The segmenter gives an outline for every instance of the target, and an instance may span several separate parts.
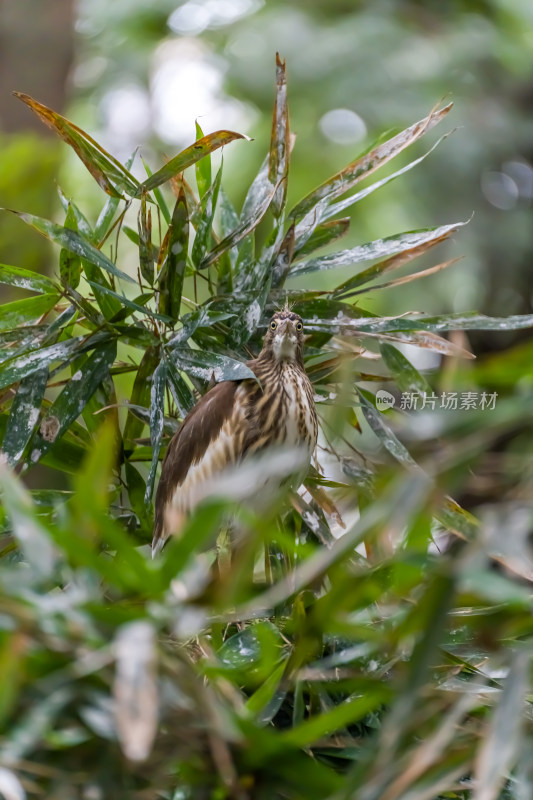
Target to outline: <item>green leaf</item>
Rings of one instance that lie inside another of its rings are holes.
[[[9,464],[14,465],[22,458],[25,448],[31,437],[39,421],[40,410],[48,379],[48,367],[37,371],[21,381],[15,397],[11,406],[8,422],[2,445],[2,451],[7,457]]]
[[[183,419],[192,408],[195,402],[195,398],[190,388],[165,352],[165,357],[167,362],[168,372],[168,385],[180,416]]]
[[[185,169],[216,150],[237,139],[245,139],[249,141],[249,137],[227,130],[220,130],[206,136],[175,156],[143,183],[137,192],[139,197],[143,189],[149,191],[166,182]]]
[[[60,250],[59,263],[59,269],[61,281],[63,285],[70,286],[75,289],[79,284],[81,273],[81,260],[79,255],[75,254],[64,248]],[[77,232],[77,220],[72,206],[69,202],[64,228]]]
[[[222,164],[213,183],[204,195],[201,204],[201,217],[196,232],[191,254],[192,263],[198,268],[209,247],[212,231],[214,217],[216,209],[222,174]]]
[[[95,298],[103,315],[106,320],[110,320],[116,318],[123,308],[123,304],[117,300],[116,294],[110,287],[110,282],[100,268],[83,259],[82,263],[87,282],[93,288]]]
[[[185,194],[181,187],[172,213],[171,222],[166,236],[164,246],[167,253],[157,277],[157,281],[159,285],[159,310],[168,315],[172,323],[179,319],[184,278],[186,269],[189,246],[189,232],[190,228],[187,202]]]
[[[211,158],[209,154],[203,158],[196,162],[195,169],[196,179],[200,198],[203,198],[211,185],[212,180],[211,171]],[[198,141],[204,138],[204,134],[197,120],[195,121],[196,132],[196,137]]]
[[[124,166],[108,153],[84,131],[64,117],[38,102],[29,96],[19,92],[14,92],[15,96],[28,105],[46,125],[56,132],[60,137],[70,145],[104,191],[111,196],[119,196],[122,190],[133,196],[137,193],[139,183]]]
[[[428,383],[420,374],[406,357],[395,347],[387,343],[380,343],[380,349],[383,360],[399,387],[404,392],[416,392],[425,393],[431,391]]]
[[[358,390],[362,411],[368,423],[373,431],[384,446],[396,460],[411,467],[417,467],[416,463],[402,443],[398,439],[389,426],[385,422],[384,415],[377,411],[371,403],[366,399],[362,393]]]
[[[348,266],[387,256],[399,254],[416,249],[427,244],[442,240],[467,223],[455,223],[450,225],[399,234],[364,244],[357,247],[322,256],[295,264],[291,271],[291,278],[319,270],[326,270],[334,268]],[[363,273],[359,273],[354,279],[350,279],[349,286],[353,287],[369,280],[385,270],[373,267]]]
[[[140,304],[126,297],[122,294],[114,291],[108,287],[91,280],[86,280],[94,289],[119,301],[116,305],[114,304],[111,310],[110,320],[125,306],[137,312],[166,323],[172,322],[169,316],[156,313],[146,306]],[[153,298],[153,293],[140,296],[147,298]]]
[[[165,392],[167,377],[167,364],[165,360],[161,360],[157,366],[152,376],[150,396],[150,437],[152,449],[152,460],[146,485],[145,502],[150,504],[156,474],[162,438],[164,422],[164,412]]]
[[[275,217],[279,217],[284,210],[287,190],[290,153],[290,135],[287,98],[287,86],[285,62],[280,59],[279,53],[276,53],[276,80],[277,90],[273,116],[269,158],[269,170],[268,175],[270,183],[278,187],[272,202],[272,210]]]
[[[179,369],[197,378],[208,381],[214,378],[216,382],[231,380],[256,379],[255,375],[247,365],[237,360],[221,354],[206,352],[183,347],[176,347],[169,351],[169,359]]]
[[[32,215],[7,209],[0,209],[10,211],[51,241],[59,245],[70,253],[79,255],[91,263],[103,269],[114,276],[131,283],[135,282],[130,276],[120,270],[102,253],[83,238],[77,233],[45,219]]]
[[[139,247],[139,261],[141,274],[151,287],[154,281],[154,263],[152,239],[152,226],[151,209],[147,209],[147,193],[143,192],[141,198],[141,203],[138,215]]]
[[[49,312],[55,306],[59,299],[59,294],[44,294],[4,304],[0,306],[0,330],[9,330],[18,326],[22,326],[26,323],[33,322]]]
[[[346,234],[350,225],[350,217],[338,220],[334,220],[317,225],[312,231],[311,235],[305,241],[295,242],[294,254],[300,258],[309,254],[332,243]]]
[[[0,283],[9,285],[39,293],[50,294],[56,290],[54,283],[47,277],[38,273],[18,267],[11,266],[4,264],[0,264]]]
[[[149,407],[150,389],[150,379],[160,361],[159,346],[149,346],[145,351],[137,371],[132,390],[130,401],[131,405],[138,405],[145,408]],[[144,428],[144,423],[137,418],[130,412],[127,417],[123,435],[126,454],[128,454],[134,449],[134,440],[140,437]]]
[[[444,118],[451,109],[452,103],[440,109],[433,109],[428,116],[386,141],[380,144],[358,158],[318,187],[301,200],[290,213],[290,218],[297,218],[303,216],[324,199],[331,200],[345,193],[365,177],[371,174],[431,129]]]
[[[46,415],[41,422],[39,434],[33,437],[28,463],[35,464],[63,435],[70,426],[81,414],[86,404],[98,387],[109,373],[109,369],[116,357],[116,342],[112,341],[104,344],[88,357],[84,363],[71,378],[48,410]]]
[[[261,203],[257,206],[250,216],[245,217],[237,227],[227,236],[223,239],[209,252],[204,257],[199,265],[199,269],[204,269],[212,264],[224,253],[231,249],[249,234],[256,229],[259,224],[268,210],[273,200],[277,187],[269,184],[269,188],[263,196]]]

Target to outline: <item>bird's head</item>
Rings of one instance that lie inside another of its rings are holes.
[[[302,317],[286,309],[274,314],[269,322],[264,341],[264,349],[268,350],[277,361],[297,361],[301,362],[304,338]]]

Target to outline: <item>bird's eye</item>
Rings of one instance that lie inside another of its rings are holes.
[[[273,321],[271,321],[270,326],[271,330],[276,330],[277,326],[277,322]]]
[[[298,331],[302,331],[303,329],[303,324],[300,322],[299,321],[296,325],[297,332]]]

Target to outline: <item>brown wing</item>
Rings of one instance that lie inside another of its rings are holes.
[[[193,482],[209,477],[209,471],[223,466],[235,458],[235,449],[228,446],[228,441],[221,442],[222,438],[227,438],[229,424],[235,409],[235,396],[240,383],[236,381],[226,381],[216,385],[204,395],[186,417],[169,444],[162,466],[161,475],[156,495],[154,532],[152,546],[153,552],[157,551],[162,545],[168,533],[165,529],[165,513],[179,486],[183,491],[183,504],[182,511],[186,513],[191,510],[187,502],[187,494]]]

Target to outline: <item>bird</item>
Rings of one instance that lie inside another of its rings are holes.
[[[161,549],[170,535],[177,534],[200,500],[209,494],[208,486],[219,476],[273,446],[297,447],[302,457],[292,483],[296,490],[305,477],[317,444],[318,422],[312,385],[306,373],[303,360],[304,332],[303,320],[299,315],[286,308],[273,314],[268,324],[261,351],[255,359],[246,362],[256,378],[223,381],[210,388],[186,416],[170,442],[163,461],[154,505],[155,517],[152,547],[153,556]],[[264,498],[268,493],[256,492]],[[283,481],[278,479],[278,488]]]

